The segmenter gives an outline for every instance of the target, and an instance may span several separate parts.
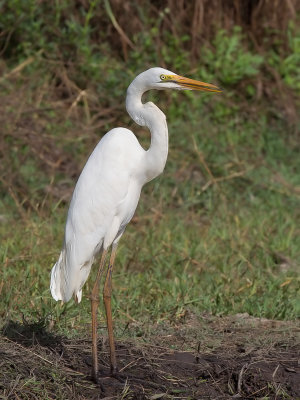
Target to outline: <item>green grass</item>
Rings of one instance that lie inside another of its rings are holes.
[[[1,52],[0,109],[0,329],[4,327],[1,345],[5,349],[0,380],[4,397],[20,394],[25,398],[70,398],[81,387],[90,388],[90,394],[99,397],[99,388],[87,381],[80,354],[90,357],[89,339],[71,341],[76,361],[70,364],[70,354],[53,343],[89,335],[91,320],[89,298],[99,261],[95,262],[91,275],[85,286],[81,304],[69,303],[62,305],[52,299],[49,288],[51,269],[61,249],[70,193],[88,156],[102,135],[115,126],[126,126],[133,130],[144,147],[150,146],[149,132],[136,126],[126,114],[124,101],[127,87],[136,74],[152,66],[161,65],[180,74],[220,85],[224,90],[220,96],[186,92],[151,92],[145,96],[156,103],[167,115],[170,137],[169,157],[164,174],[144,187],[136,214],[120,242],[113,277],[113,316],[116,337],[123,343],[134,341],[136,349],[143,343],[168,347],[173,349],[203,353],[214,351],[237,354],[239,343],[246,343],[246,354],[254,348],[278,350],[295,342],[293,324],[259,322],[249,317],[249,330],[240,316],[225,326],[222,316],[240,313],[277,320],[295,320],[299,315],[299,269],[300,257],[299,208],[300,180],[296,109],[299,104],[299,32],[289,10],[281,6],[255,9],[257,24],[244,23],[242,28],[233,25],[244,20],[237,10],[234,21],[229,6],[216,11],[216,19],[203,25],[193,5],[180,9],[159,5],[148,7],[147,2],[132,2],[127,11],[114,0],[73,3],[64,0],[54,3],[15,0],[2,5],[0,46]],[[106,326],[102,303],[99,328],[105,336]],[[131,385],[126,383],[120,398],[131,398]],[[268,392],[289,396],[278,384]],[[130,40],[129,44],[115,27],[118,23]],[[203,2],[205,13],[212,7],[209,2]]]
[[[135,126],[125,114],[124,97],[127,86],[135,75],[150,66],[166,64],[169,69],[192,77],[219,84],[225,89],[222,95],[211,96],[192,93],[150,93],[148,97],[162,108],[168,117],[170,136],[169,158],[164,174],[144,188],[135,219],[128,227],[120,243],[114,276],[113,313],[121,334],[129,321],[139,321],[131,334],[141,334],[152,324],[165,320],[180,321],[189,310],[197,314],[208,312],[218,315],[245,312],[255,316],[279,319],[294,319],[300,313],[296,300],[300,282],[296,272],[299,265],[299,158],[294,114],[298,90],[299,34],[291,20],[285,33],[278,29],[268,36],[262,28],[263,44],[259,52],[244,29],[235,26],[230,33],[214,26],[212,38],[201,35],[201,51],[197,57],[188,51],[191,45],[190,26],[183,25],[184,16],[177,34],[166,28],[175,16],[167,7],[158,13],[136,5],[137,15],[132,19],[133,27],[140,21],[146,29],[133,31],[130,39],[133,45],[120,47],[120,35],[115,29],[114,1],[106,2],[106,9],[97,0],[76,8],[65,1],[52,5],[16,0],[4,8],[2,26],[4,34],[0,42],[4,56],[0,98],[3,109],[0,120],[4,132],[0,145],[3,160],[1,167],[0,231],[1,235],[0,321],[44,321],[45,325],[72,335],[83,330],[90,321],[89,302],[85,295],[80,307],[71,302],[63,306],[55,303],[49,292],[49,274],[61,248],[68,203],[63,199],[68,190],[74,187],[77,175],[102,134],[118,124],[132,128],[145,148],[149,145],[149,134]],[[84,295],[90,293],[97,265],[84,289]]]
[[[261,117],[254,123],[236,114],[234,125],[231,118],[224,119],[222,124],[210,117],[204,117],[200,111],[196,118],[178,122],[174,116],[169,125],[170,137],[170,154],[164,174],[144,188],[135,219],[128,227],[120,243],[113,280],[113,310],[117,334],[121,335],[128,322],[137,321],[129,335],[144,335],[151,325],[164,321],[179,322],[189,310],[196,314],[209,312],[218,315],[246,312],[254,316],[276,319],[295,319],[299,313],[296,300],[299,287],[296,269],[299,258],[299,226],[297,220],[297,156],[293,140],[287,140],[285,123],[269,125]],[[90,305],[86,295],[90,293],[97,265],[84,289],[83,302],[78,306],[71,302],[63,306],[55,303],[49,292],[49,272],[59,253],[62,241],[67,205],[54,202],[39,214],[29,212],[21,217],[12,201],[6,200],[10,214],[6,214],[1,223],[1,255],[3,263],[0,286],[1,295],[0,312],[2,321],[44,321],[46,325],[70,335],[82,332],[90,321]],[[32,175],[32,166],[26,166],[24,175]],[[146,145],[148,137],[142,134],[142,142]]]

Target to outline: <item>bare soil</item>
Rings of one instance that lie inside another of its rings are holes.
[[[187,399],[296,399],[300,398],[300,371],[298,358],[300,346],[297,337],[299,330],[295,322],[272,321],[254,318],[243,314],[232,317],[220,318],[205,316],[199,319],[191,315],[178,325],[158,326],[148,338],[121,339],[117,340],[118,363],[120,372],[118,379],[109,376],[109,358],[106,340],[99,340],[99,358],[100,364],[99,385],[94,384],[90,379],[91,360],[90,339],[68,339],[56,336],[39,324],[19,324],[11,321],[5,327],[0,338],[0,399]]]

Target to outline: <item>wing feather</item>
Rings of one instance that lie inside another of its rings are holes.
[[[95,256],[102,248],[110,246],[114,239],[122,234],[126,225],[132,217],[138,202],[142,184],[140,183],[136,172],[145,153],[132,132],[124,128],[116,128],[107,133],[98,144],[89,158],[77,182],[69,208],[65,231],[64,245],[58,261],[53,267],[51,275],[51,291],[54,299],[68,301],[75,294],[80,302],[81,296],[81,289],[88,277]]]

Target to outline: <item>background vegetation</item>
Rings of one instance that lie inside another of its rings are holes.
[[[113,0],[41,1],[10,0],[0,3],[0,77],[1,163],[0,170],[1,192],[0,208],[1,236],[0,314],[3,321],[41,321],[47,328],[65,331],[68,336],[83,330],[90,320],[88,298],[78,307],[71,302],[63,306],[55,304],[49,293],[49,272],[59,254],[68,204],[76,180],[89,154],[105,132],[118,125],[131,127],[146,148],[149,144],[149,133],[136,126],[126,114],[124,104],[126,88],[136,74],[152,66],[160,65],[183,75],[220,85],[225,91],[220,95],[169,92],[146,95],[160,106],[167,115],[170,134],[170,153],[165,173],[144,188],[138,210],[120,245],[114,278],[113,306],[119,334],[143,335],[156,323],[165,320],[178,324],[189,314],[212,313],[218,315],[242,312],[273,319],[295,319],[297,314],[299,247],[299,124],[296,111],[299,101],[300,37],[295,25],[299,11],[295,0],[269,2],[264,0],[126,1]],[[85,295],[91,290],[91,279],[85,287]]]

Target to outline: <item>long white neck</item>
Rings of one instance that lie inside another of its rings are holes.
[[[150,102],[143,104],[141,98],[144,90],[133,84],[136,82],[134,81],[129,87],[127,91],[126,104],[126,108],[129,114],[135,122],[141,126],[146,126],[149,128],[151,135],[151,144],[145,155],[145,162],[143,165],[144,170],[143,173],[143,179],[145,183],[153,179],[163,172],[166,163],[168,152],[168,129],[165,115],[154,103]]]

